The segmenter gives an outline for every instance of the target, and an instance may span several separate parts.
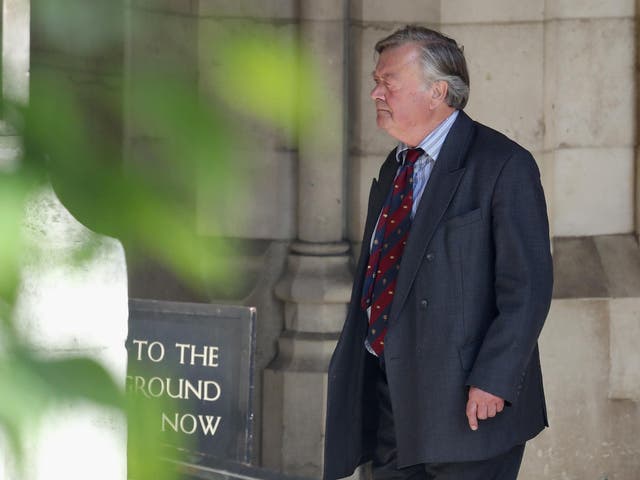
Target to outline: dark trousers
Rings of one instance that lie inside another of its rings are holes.
[[[432,463],[415,465],[399,469],[397,465],[397,452],[391,402],[384,367],[381,362],[376,377],[377,415],[377,422],[376,443],[372,465],[373,480],[516,480],[524,451],[524,445],[518,445],[502,455],[481,461],[450,463]]]

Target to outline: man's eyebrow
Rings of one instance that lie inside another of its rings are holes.
[[[377,74],[375,70],[371,72],[371,76],[374,78],[378,78],[385,79],[393,78],[395,75],[392,73]]]

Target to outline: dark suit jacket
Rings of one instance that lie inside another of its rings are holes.
[[[538,168],[530,153],[501,134],[470,119],[464,112],[460,112],[443,146],[415,216],[401,264],[385,342],[384,354],[397,440],[399,467],[420,463],[482,460],[502,453],[540,433],[547,421],[537,341],[550,305],[553,281],[547,214]],[[397,168],[394,150],[387,158],[371,188],[362,251],[356,268],[354,285],[346,321],[329,367],[325,457],[325,478],[334,479],[350,475],[356,466],[370,459],[376,416],[371,400],[370,355],[363,346],[368,324],[359,302],[372,232]],[[471,431],[464,413],[470,384],[504,398],[509,404],[495,417],[480,422],[478,431]]]

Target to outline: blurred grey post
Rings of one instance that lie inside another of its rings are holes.
[[[28,98],[29,82],[28,84],[30,36],[29,28],[30,14],[30,2],[26,0],[4,0],[2,4],[1,41],[2,54],[1,75],[0,83],[3,98],[21,104],[26,104]],[[0,117],[0,169],[7,168],[17,163],[20,153],[20,139],[8,125],[4,118]]]
[[[29,0],[5,0],[0,3],[0,30],[1,34],[0,41],[1,54],[0,75],[0,84],[2,99],[9,99],[22,103],[26,103],[28,96],[29,42]],[[0,173],[13,168],[19,160],[20,152],[20,138],[17,134],[7,123],[3,117],[4,111],[0,116]],[[14,467],[12,460],[7,453],[3,453],[0,457],[0,478],[7,478]],[[0,435],[0,452],[7,452],[8,450],[3,442],[4,438]]]

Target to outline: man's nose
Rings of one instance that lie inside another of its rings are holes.
[[[373,87],[370,93],[370,97],[375,101],[376,100],[384,100],[384,90],[382,86],[378,84]]]

